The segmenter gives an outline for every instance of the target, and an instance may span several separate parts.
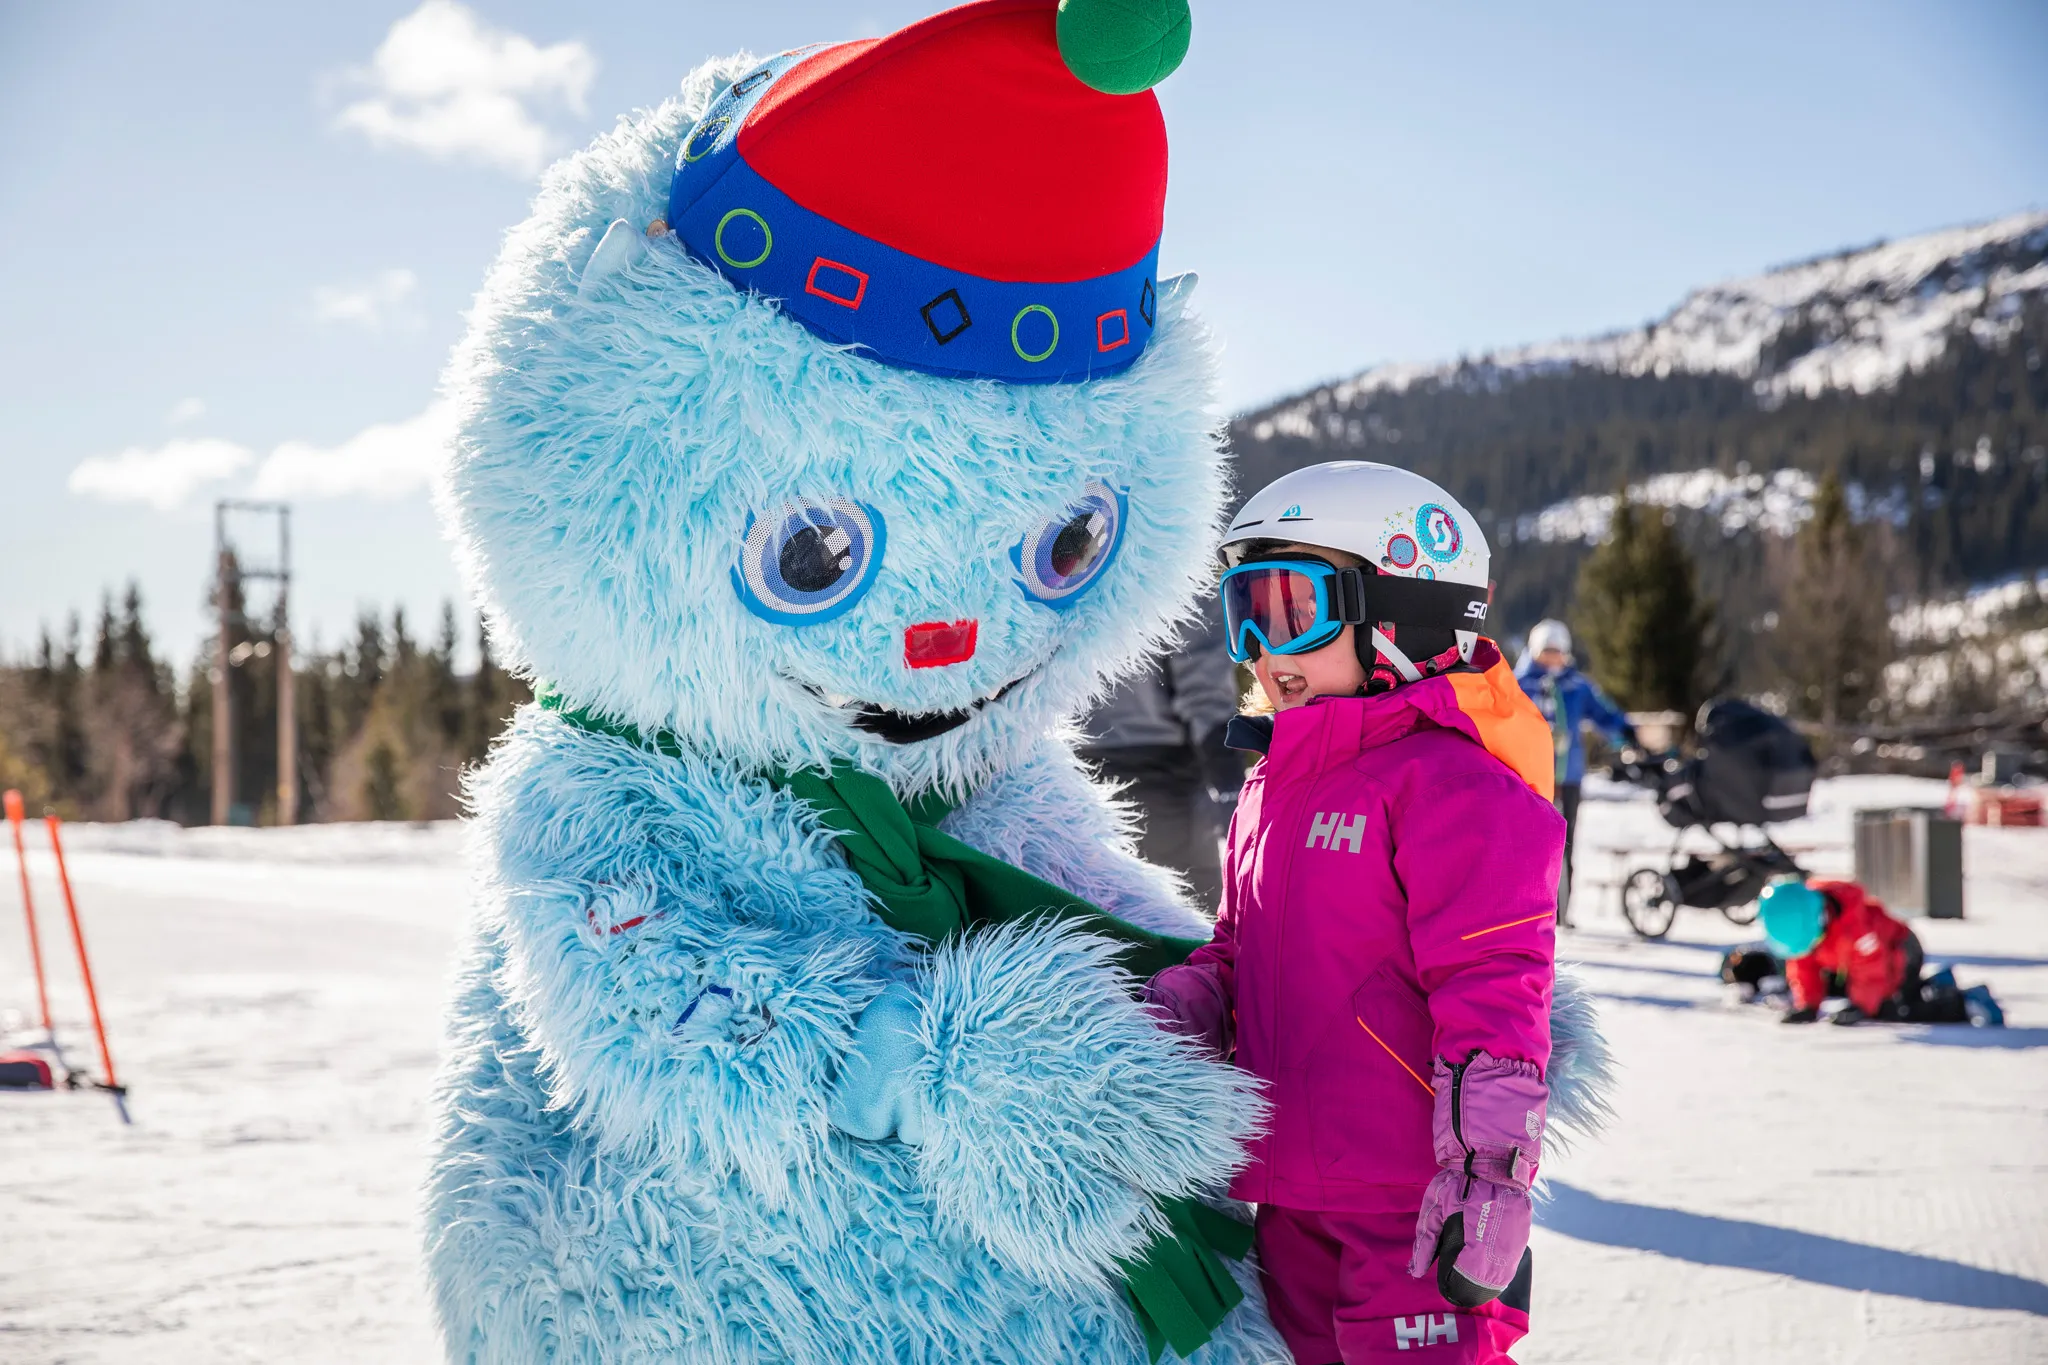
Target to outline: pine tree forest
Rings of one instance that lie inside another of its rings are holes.
[[[140,593],[132,584],[119,601],[104,599],[88,635],[74,616],[57,635],[45,630],[29,658],[0,665],[0,788],[19,788],[33,811],[47,807],[71,819],[116,820],[159,817],[191,825],[208,821],[213,783],[213,688],[231,687],[235,730],[234,823],[270,824],[277,818],[277,632],[273,623],[246,619],[233,602],[226,668],[212,639],[182,678],[161,655],[148,632]],[[420,820],[453,817],[461,810],[461,773],[484,758],[490,742],[529,691],[494,662],[481,626],[473,626],[478,662],[469,671],[457,671],[460,625],[452,607],[445,607],[431,638],[420,638],[401,610],[361,615],[348,641],[331,650],[298,650],[294,663],[301,820]]]

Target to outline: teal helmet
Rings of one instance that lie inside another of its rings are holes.
[[[1774,952],[1785,958],[1796,958],[1810,952],[1822,937],[1826,924],[1826,903],[1822,893],[1793,878],[1785,878],[1771,883],[1764,890],[1759,901],[1761,924]]]

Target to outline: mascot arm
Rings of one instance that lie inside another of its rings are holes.
[[[915,1147],[920,1171],[941,1218],[964,1230],[1005,1263],[1049,1286],[1101,1283],[1163,1228],[1154,1198],[1220,1190],[1262,1115],[1249,1075],[1205,1059],[1194,1044],[1155,1027],[1114,963],[1111,943],[1038,923],[985,930],[941,948],[907,980],[890,985],[864,1016],[833,1102],[834,1125],[858,1137],[893,1136]]]
[[[723,905],[650,900],[648,918],[619,913],[612,888],[599,888],[594,921],[584,897],[514,896],[508,908],[507,961],[512,1019],[537,1050],[537,1072],[551,1109],[562,1111],[605,1151],[694,1169],[707,1177],[737,1176],[774,1206],[825,1152],[828,1081],[852,1041],[852,1023],[876,991],[869,945],[843,935],[727,922],[715,936],[699,932]]]
[[[948,820],[945,829],[969,843],[1086,898],[1127,921],[1158,932],[1206,942],[1213,925],[1188,905],[1188,897],[1171,872],[1141,860],[1134,852],[1136,817],[1128,806],[1111,798],[1108,788],[1090,779],[1070,749],[1049,739],[1031,758],[994,779],[969,803]]]
[[[516,725],[478,792],[479,826],[494,873],[487,916],[500,918],[505,957],[498,973],[510,1022],[533,1048],[547,1104],[607,1150],[691,1168],[710,1178],[737,1176],[774,1205],[826,1154],[828,1086],[853,1041],[854,1025],[881,987],[875,958],[896,953],[895,939],[863,913],[858,878],[815,853],[766,788],[735,790],[731,781],[529,716]]]

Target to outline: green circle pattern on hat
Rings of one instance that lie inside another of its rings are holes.
[[[1127,95],[1150,89],[1175,71],[1187,54],[1191,32],[1191,18],[1187,0],[1060,0],[1057,19],[1057,43],[1064,62],[1077,78],[1090,87],[1110,94]]]

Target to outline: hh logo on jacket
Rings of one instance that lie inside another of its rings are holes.
[[[1419,1315],[1412,1319],[1397,1317],[1393,1319],[1397,1349],[1405,1351],[1412,1348],[1440,1344],[1457,1344],[1459,1339],[1456,1316],[1448,1313],[1439,1316]]]
[[[1352,853],[1361,853],[1367,818],[1364,814],[1347,816],[1343,813],[1319,813],[1314,814],[1306,846],[1311,849],[1320,847],[1334,851],[1341,847]]]

